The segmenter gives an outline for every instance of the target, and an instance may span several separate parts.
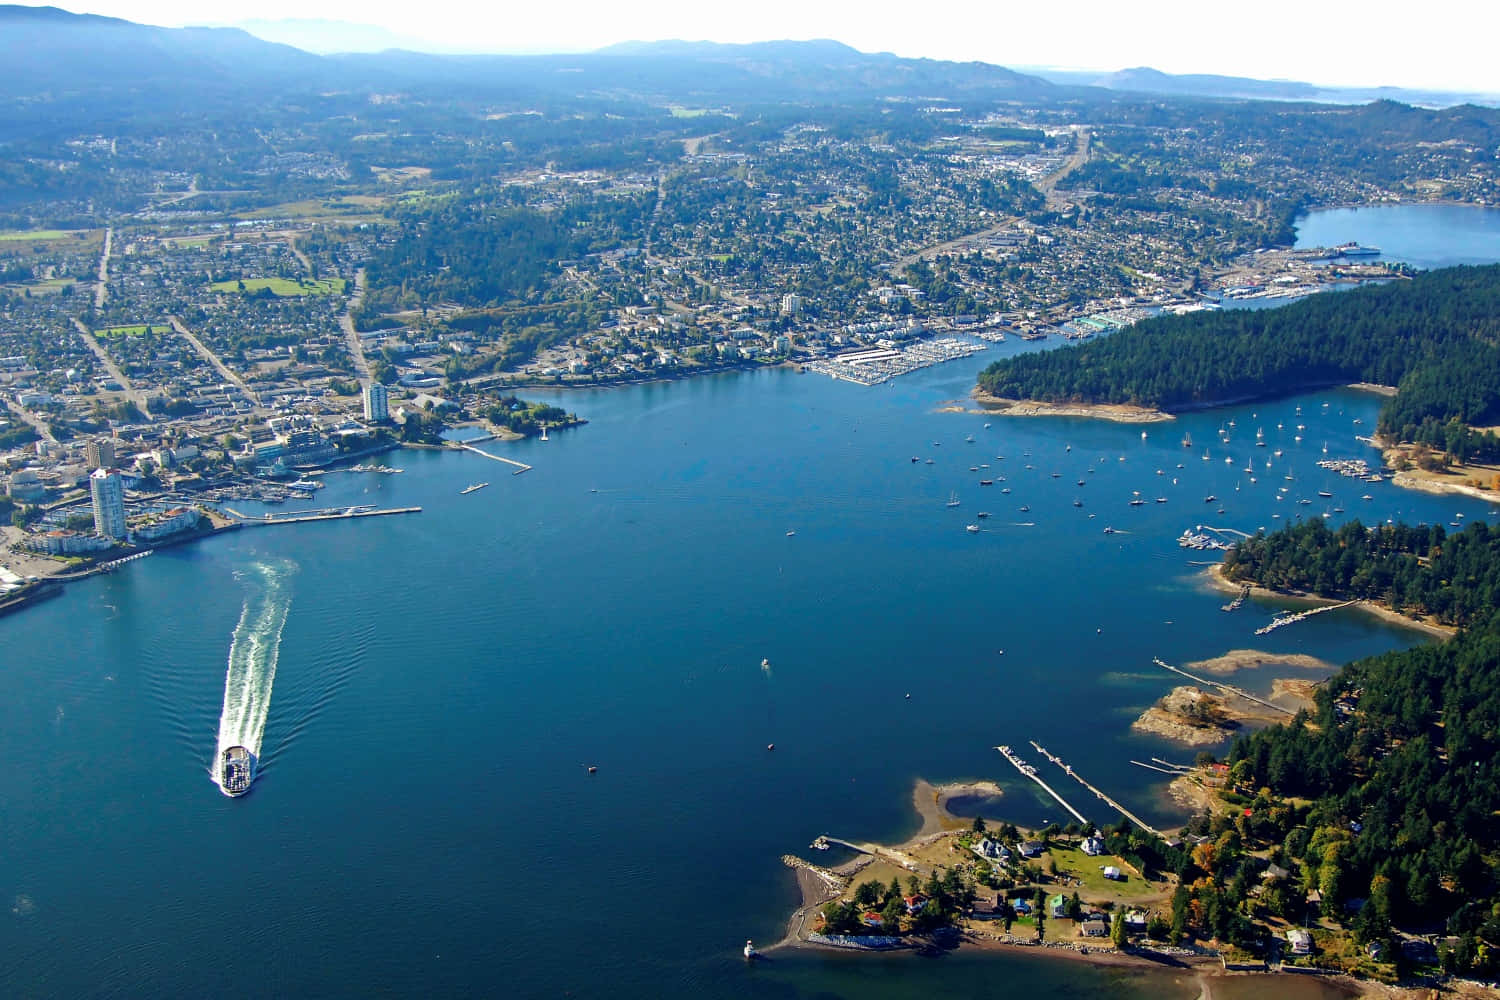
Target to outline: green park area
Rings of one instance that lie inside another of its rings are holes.
[[[225,292],[242,292],[248,294],[260,293],[266,290],[278,297],[294,297],[314,295],[343,294],[346,283],[344,279],[336,278],[315,280],[303,279],[289,279],[277,277],[219,281],[211,286],[214,291]]]

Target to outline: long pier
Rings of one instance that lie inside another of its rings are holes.
[[[516,471],[511,474],[517,475],[530,470],[534,467],[521,462],[489,453],[468,443],[462,443],[459,447],[495,461],[516,467]]]
[[[316,510],[266,514],[257,516],[245,515],[226,507],[226,511],[247,525],[263,525],[301,523],[321,521],[418,513],[422,511],[422,507],[408,507],[379,509],[366,507],[330,508]]]
[[[1270,623],[1255,630],[1255,635],[1265,635],[1285,625],[1289,625],[1306,619],[1320,613],[1341,609],[1360,603],[1357,599],[1346,602],[1314,608],[1276,618]]]
[[[1242,689],[1234,686],[1199,677],[1165,662],[1159,658],[1154,658],[1154,663],[1163,668],[1180,675],[1199,684],[1218,689],[1223,693],[1238,697],[1289,716],[1295,716],[1295,712],[1250,694]]]
[[[1003,745],[994,747],[1024,776],[1034,781],[1082,824],[1090,824],[1089,820],[1085,817],[1037,775],[1035,768],[1024,761],[1011,750],[1009,746]]]
[[[1085,780],[1068,765],[1034,741],[1030,741],[1032,746],[1041,754],[1059,767],[1107,804],[1133,823],[1149,834],[1160,837],[1160,833],[1105,793]]]

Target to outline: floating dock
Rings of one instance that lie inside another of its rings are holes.
[[[1071,805],[1057,792],[1038,776],[1034,767],[1028,764],[1013,752],[1009,746],[1002,745],[995,748],[1024,776],[1034,781],[1081,823],[1089,825],[1090,821]]]
[[[417,513],[422,511],[422,507],[408,507],[379,509],[366,506],[344,508],[333,508],[305,511],[279,512],[256,516],[245,515],[226,507],[225,510],[246,525],[262,525],[296,523]]]
[[[1360,603],[1357,599],[1337,604],[1310,609],[1276,618],[1268,624],[1255,630],[1255,635],[1265,635],[1285,625],[1289,625],[1306,619],[1318,614],[1348,607]]]
[[[1086,788],[1095,794],[1098,798],[1117,811],[1127,819],[1152,836],[1161,837],[1160,832],[1156,830],[1098,788],[1090,784],[1060,759],[1032,740],[1031,745],[1041,754],[1062,769]]]

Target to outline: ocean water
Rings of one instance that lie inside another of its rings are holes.
[[[1437,521],[1494,517],[1490,504],[1344,480],[1315,466],[1323,456],[1378,458],[1355,437],[1372,429],[1379,398],[1342,389],[1144,427],[1065,419],[1007,420],[959,411],[983,363],[1036,345],[1013,343],[869,389],[786,369],[554,396],[592,422],[548,440],[484,446],[535,466],[523,476],[474,454],[393,452],[400,476],[331,473],[313,505],[422,506],[418,515],[248,529],[159,553],[0,622],[1,993],[19,996],[498,994],[640,997],[986,996],[1020,983],[1039,995],[1170,996],[1187,988],[1169,971],[1149,976],[1021,957],[927,959],[786,954],[747,968],[739,946],[778,940],[797,891],[779,856],[804,851],[816,835],[896,839],[912,833],[911,781],[989,778],[1004,786],[1004,816],[1027,825],[1061,816],[991,748],[1036,738],[1142,816],[1165,825],[1180,819],[1153,775],[1128,760],[1192,754],[1128,730],[1132,718],[1176,683],[1151,657],[1179,663],[1249,647],[1344,660],[1424,641],[1355,611],[1326,614],[1256,639],[1275,606],[1258,602],[1230,615],[1198,579],[1209,556],[1177,547],[1176,536],[1197,524],[1249,531],[1300,515]],[[229,736],[257,741],[263,770],[248,796],[228,799],[211,779],[215,750]],[[1099,822],[1115,818],[1061,780],[1062,793]],[[1235,682],[1266,692],[1272,678],[1249,672]]]

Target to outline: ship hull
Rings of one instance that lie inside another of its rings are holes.
[[[222,752],[219,762],[219,784],[224,794],[231,797],[239,797],[248,791],[255,778],[257,761],[254,754],[244,746],[232,746]]]

